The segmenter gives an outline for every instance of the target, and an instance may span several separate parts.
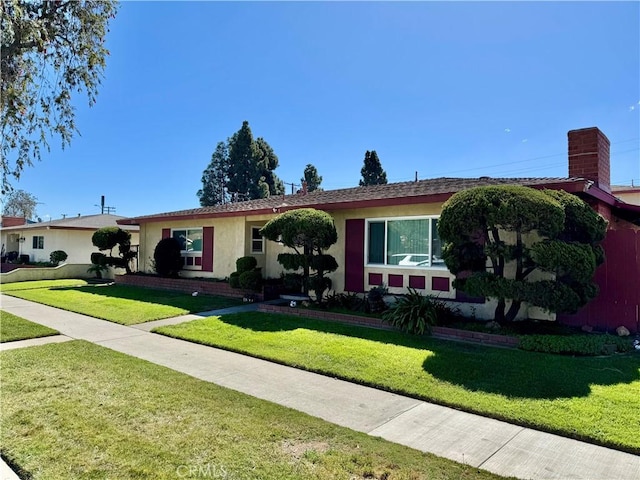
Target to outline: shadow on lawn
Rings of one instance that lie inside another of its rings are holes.
[[[574,357],[537,353],[458,342],[440,340],[425,336],[420,337],[402,333],[282,315],[251,312],[240,314],[224,315],[219,319],[227,324],[254,331],[265,332],[291,331],[300,328],[326,333],[342,335],[382,343],[424,350],[434,353],[427,356],[421,366],[425,372],[442,381],[460,386],[472,391],[500,394],[505,396],[535,399],[552,399],[588,396],[592,385],[612,385],[640,380],[640,356],[636,354],[607,357]]]
[[[126,285],[108,284],[97,284],[74,287],[57,287],[51,290],[61,291],[70,290],[112,298],[126,299],[181,308],[189,310],[189,312],[194,313],[217,309],[225,308],[243,304],[240,300],[225,297],[221,297],[202,294],[195,297],[188,293],[166,290],[159,290],[142,287]]]

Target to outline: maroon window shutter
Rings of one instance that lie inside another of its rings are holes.
[[[202,271],[213,272],[213,263],[214,241],[214,227],[203,227],[203,236],[202,259]]]
[[[345,270],[345,290],[353,292],[364,292],[364,265],[365,219],[351,219],[346,221]]]
[[[171,235],[171,229],[169,228],[163,228],[162,231],[162,239],[169,238]]]

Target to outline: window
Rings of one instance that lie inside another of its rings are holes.
[[[33,249],[44,249],[44,236],[33,236],[32,239],[32,245]]]
[[[442,258],[442,248],[437,229],[437,218],[429,217],[414,217],[412,218],[372,219],[367,221],[367,250],[366,264],[371,265],[426,268],[431,267],[445,267]]]
[[[194,229],[185,229],[173,230],[172,236],[179,242],[183,253],[185,252],[202,253],[202,228],[196,228]]]
[[[180,244],[183,261],[183,268],[194,270],[201,270],[202,266],[203,228],[187,228],[185,229],[176,229],[172,230],[172,237],[177,240]]]
[[[261,227],[252,227],[251,236],[251,253],[264,253],[264,237],[259,234]]]

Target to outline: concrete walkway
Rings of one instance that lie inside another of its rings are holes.
[[[149,333],[143,325],[128,327],[3,295],[1,309],[59,331],[70,338],[86,340],[111,349],[159,364],[180,372],[301,411],[333,423],[502,475],[529,479],[640,480],[640,456],[625,453],[525,428],[359,385],[230,352]],[[180,316],[175,322],[196,319],[199,315]],[[235,308],[248,309],[254,305]]]

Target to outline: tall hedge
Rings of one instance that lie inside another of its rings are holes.
[[[458,276],[453,285],[473,296],[492,297],[499,301],[494,315],[497,321],[514,321],[523,302],[554,312],[573,313],[597,295],[597,287],[592,281],[596,266],[603,261],[603,251],[599,244],[606,234],[606,221],[579,198],[563,191],[540,190],[519,186],[491,186],[473,188],[456,193],[444,205],[438,225],[439,234],[444,243],[443,256],[448,269]],[[532,281],[530,276],[535,270],[550,273],[547,279]]]

